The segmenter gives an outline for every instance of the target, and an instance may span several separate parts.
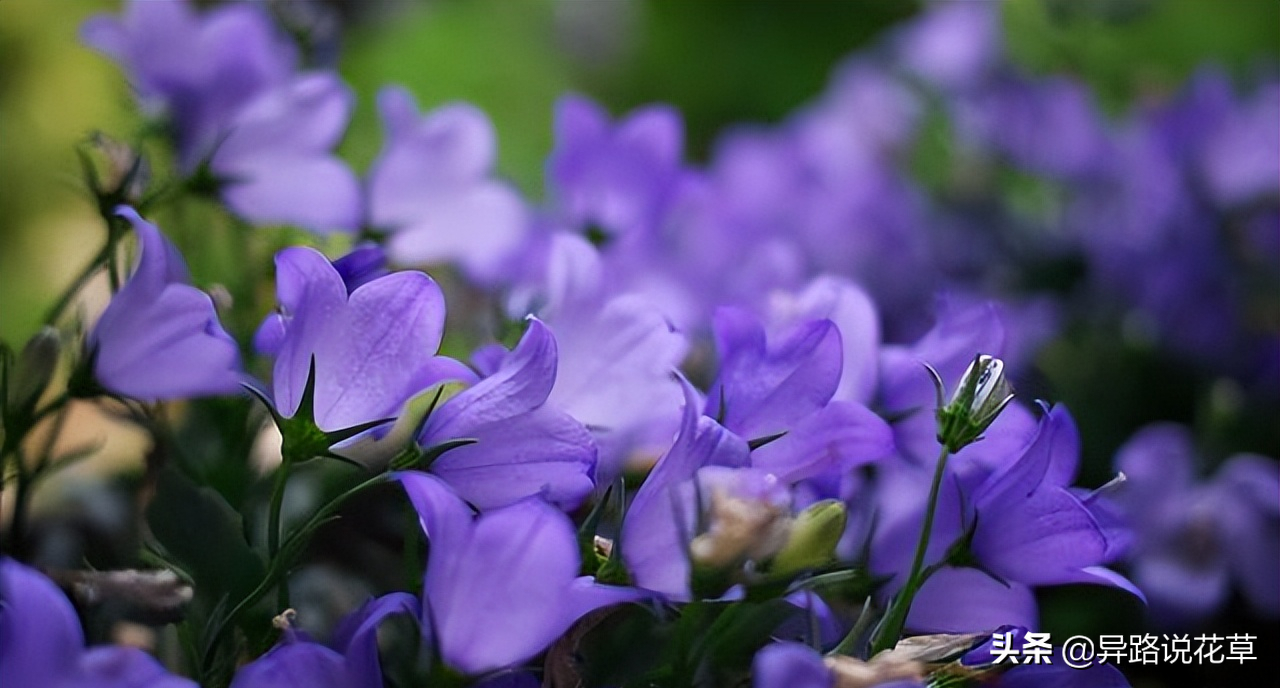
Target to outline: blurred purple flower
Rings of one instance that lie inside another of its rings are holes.
[[[661,454],[669,444],[679,422],[681,391],[673,375],[689,347],[686,339],[651,301],[642,294],[611,295],[605,287],[605,268],[597,251],[581,236],[556,232],[547,238],[547,246],[529,275],[517,283],[509,300],[508,313],[519,318],[532,311],[554,332],[559,351],[558,372],[548,401],[573,416],[591,431],[599,448],[597,482],[607,483],[621,473],[628,461],[645,462]]]
[[[407,614],[416,619],[420,613],[418,600],[408,593],[392,593],[368,602],[341,622],[335,631],[331,647],[314,641],[301,632],[288,627],[277,645],[256,660],[239,668],[230,688],[380,688],[384,685],[378,657],[377,630],[382,621],[393,614]]]
[[[506,355],[493,373],[448,400],[431,413],[417,440],[425,448],[459,439],[472,439],[476,442],[451,449],[432,462],[429,470],[447,482],[465,499],[483,510],[502,506],[536,494],[564,508],[575,508],[593,488],[596,446],[587,428],[547,400],[557,379],[557,341],[543,323],[531,318],[526,332],[515,349]]]
[[[430,542],[430,554],[424,583],[423,620],[442,661],[450,668],[470,676],[513,666],[541,652],[584,614],[596,608],[637,599],[641,594],[635,589],[597,585],[591,577],[578,577],[580,563],[575,531],[568,517],[539,498],[530,498],[477,516],[438,478],[424,473],[403,473],[398,476],[413,505]]]
[[[1003,47],[1000,4],[987,2],[939,2],[933,4],[901,30],[894,39],[895,48],[906,68],[938,88],[948,91],[964,91],[981,86],[1002,59]]]
[[[332,73],[305,73],[276,88],[266,91],[237,111],[209,160],[209,169],[218,184],[218,192],[229,208],[249,221],[261,224],[293,224],[315,232],[354,231],[359,227],[362,213],[359,183],[352,171],[332,151],[344,134],[354,102],[350,89]]]
[[[38,572],[7,557],[0,557],[0,686],[36,686],[51,688],[197,688],[194,682],[170,674],[151,656],[135,648],[116,646],[103,646],[86,650],[80,621],[72,605],[54,583]]]
[[[355,231],[362,219],[359,183],[347,166],[331,153],[345,130],[354,99],[336,74],[321,72],[295,74],[297,58],[294,44],[277,30],[269,14],[257,5],[238,3],[197,15],[185,2],[148,2],[133,0],[122,17],[96,16],[84,24],[82,40],[122,63],[145,106],[165,117],[174,131],[179,169],[202,184],[211,181],[227,206],[250,222],[295,224],[316,232]]]
[[[387,137],[382,151],[370,170],[368,184],[370,225],[389,233],[388,252],[398,263],[415,264],[451,261],[461,265],[471,278],[488,282],[498,278],[498,270],[527,233],[529,220],[523,201],[512,186],[493,177],[496,149],[495,132],[485,113],[467,104],[448,105],[421,117],[411,95],[401,88],[385,88],[379,94],[378,103]]]
[[[607,113],[583,96],[562,97],[556,106],[555,123],[556,144],[547,162],[547,180],[556,203],[557,216],[574,231],[585,231],[592,227],[608,236],[634,238],[652,233],[664,211],[674,185],[680,174],[683,149],[683,129],[679,114],[672,108],[654,105],[636,110],[616,125],[610,124]]]
[[[1225,206],[1242,205],[1258,198],[1271,199],[1272,203],[1280,193],[1280,127],[1276,126],[1280,119],[1280,84],[1271,83],[1254,94],[1251,99],[1236,106],[1205,141],[1201,162],[1206,186],[1216,201]]]
[[[881,341],[879,319],[876,305],[869,295],[852,281],[829,275],[819,275],[797,293],[775,292],[769,300],[768,317],[770,333],[780,334],[806,321],[829,319],[837,326],[842,344],[842,371],[833,399],[853,401],[863,404],[869,404],[874,398],[878,382],[878,360]]]
[[[319,251],[293,246],[276,254],[278,310],[260,325],[253,344],[260,352],[274,357],[271,397],[279,414],[291,418],[297,411],[314,361],[314,421],[322,431],[334,431],[396,416],[408,399],[440,382],[474,380],[474,375],[463,363],[436,354],[443,331],[445,312],[444,296],[434,281],[422,272],[397,272],[369,281],[349,292],[341,273]]]
[[[81,27],[83,41],[120,63],[143,102],[155,114],[167,116],[175,130],[180,166],[188,174],[207,158],[231,126],[238,112],[256,97],[291,80],[298,59],[292,42],[276,30],[270,17],[261,5],[235,2],[197,15],[186,1],[156,2],[148,0],[129,0],[122,16],[95,15]]]
[[[980,91],[956,102],[956,123],[962,144],[982,150],[989,148],[1008,158],[1011,163],[1033,173],[1057,179],[1075,180],[1086,179],[1104,170],[1112,151],[1108,127],[1085,84],[1061,76],[1035,79],[1009,74],[992,82]]]
[[[1155,424],[1139,430],[1117,453],[1115,466],[1128,477],[1115,496],[1136,531],[1132,570],[1135,583],[1147,594],[1154,620],[1163,625],[1177,626],[1201,622],[1224,606],[1234,586],[1258,615],[1272,619],[1280,616],[1280,477],[1275,461],[1261,456],[1241,454],[1228,459],[1210,480],[1198,483],[1193,476],[1197,459],[1192,437],[1185,428],[1172,424]]]
[[[134,209],[122,206],[115,213],[131,222],[138,239],[140,253],[135,271],[113,298],[90,333],[87,341],[96,380],[109,391],[147,402],[197,396],[232,394],[240,390],[241,377],[238,345],[220,326],[211,297],[190,285],[186,267],[176,248],[165,239],[157,227],[142,219]]]

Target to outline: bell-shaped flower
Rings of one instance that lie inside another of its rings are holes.
[[[280,642],[268,652],[238,670],[230,688],[380,688],[384,685],[377,647],[377,630],[382,621],[393,614],[407,614],[416,619],[420,612],[419,600],[408,593],[392,593],[368,602],[343,620],[335,630],[330,646],[316,642],[303,633],[290,627],[284,629]]]
[[[87,21],[80,30],[83,41],[121,63],[145,107],[168,118],[175,132],[180,167],[189,174],[210,155],[231,124],[237,113],[256,97],[286,83],[294,73],[298,56],[291,40],[277,30],[264,7],[247,3],[228,4],[199,14],[186,1],[155,2],[148,0],[129,0],[121,16],[96,15]]]
[[[1232,588],[1237,588],[1256,614],[1266,618],[1280,617],[1280,588],[1276,584],[1280,563],[1280,474],[1275,461],[1262,456],[1243,454],[1230,457],[1208,481],[1198,482],[1192,477],[1196,455],[1193,439],[1185,428],[1171,424],[1157,424],[1140,429],[1118,452],[1114,466],[1128,478],[1113,494],[1136,531],[1131,571],[1135,582],[1146,595],[1156,622],[1168,626],[1197,623],[1226,605]]]
[[[787,484],[830,471],[844,471],[888,455],[893,448],[890,426],[864,406],[853,401],[831,401],[841,379],[843,356],[842,335],[831,320],[808,321],[794,327],[780,343],[767,343],[765,330],[753,315],[738,309],[720,309],[715,318],[716,341],[721,355],[721,370],[708,395],[704,413],[718,420],[727,428],[753,444],[751,467],[767,470]]]
[[[87,338],[87,348],[96,382],[111,392],[144,401],[151,401],[236,393],[241,384],[239,347],[220,325],[211,297],[189,284],[186,266],[176,248],[165,239],[158,228],[140,217],[134,209],[122,206],[116,212],[131,223],[138,238],[139,256],[135,270],[111,300]]]
[[[344,134],[355,99],[349,89],[335,73],[305,73],[261,94],[238,111],[207,162],[221,198],[233,212],[256,224],[293,224],[315,232],[354,231],[359,227],[362,215],[359,182],[347,165],[332,152]]]
[[[417,439],[423,449],[459,440],[473,441],[451,449],[431,462],[429,470],[450,484],[464,498],[482,510],[511,503],[534,494],[567,508],[577,506],[594,487],[595,445],[588,430],[574,418],[547,401],[557,378],[557,341],[545,325],[532,317],[522,338],[492,374],[454,396],[432,412]]]
[[[474,374],[460,362],[436,354],[443,332],[445,306],[442,291],[430,277],[420,272],[397,272],[366,281],[351,291],[335,265],[314,249],[293,247],[276,254],[278,309],[260,327],[254,341],[258,351],[275,357],[269,397],[276,415],[289,420],[296,417],[305,398],[313,417],[297,420],[311,423],[322,432],[329,433],[393,418],[410,399],[440,382],[474,380]]]
[[[572,95],[562,98],[556,105],[554,130],[557,143],[547,162],[547,181],[562,221],[577,231],[597,231],[608,237],[627,237],[632,240],[648,235],[655,229],[666,208],[681,172],[683,128],[679,115],[671,108],[657,105],[640,108],[615,125],[598,105],[581,96]]]
[[[622,558],[636,586],[662,594],[674,600],[692,599],[690,562],[687,553],[692,534],[686,524],[692,521],[680,493],[704,466],[742,467],[747,464],[750,450],[745,441],[699,411],[701,401],[692,386],[685,382],[685,406],[680,427],[673,445],[658,461],[636,494],[626,513],[619,538]]]
[[[778,292],[770,296],[768,307],[770,333],[782,334],[806,321],[828,319],[838,327],[842,346],[842,366],[840,380],[832,399],[868,404],[873,400],[878,383],[878,362],[881,337],[878,312],[872,299],[863,289],[850,280],[831,275],[820,275],[796,293]]]
[[[477,516],[442,480],[422,472],[404,472],[397,476],[417,512],[431,547],[423,588],[423,624],[444,665],[469,677],[511,667],[539,654],[584,614],[596,608],[639,598],[641,594],[634,589],[598,585],[591,577],[579,577],[580,560],[575,530],[567,515],[535,496]]]
[[[597,481],[606,484],[623,472],[629,462],[647,466],[669,446],[680,419],[681,389],[671,373],[682,361],[689,346],[686,338],[651,300],[638,293],[611,294],[607,287],[601,256],[583,237],[561,232],[546,237],[545,251],[533,259],[539,263],[513,288],[507,312],[516,318],[534,312],[554,333],[559,352],[558,373],[548,401],[572,416],[590,429],[599,449]]]
[[[475,280],[493,280],[508,255],[518,247],[526,233],[529,219],[522,199],[512,186],[495,178],[496,137],[491,123],[482,111],[464,103],[445,106],[422,117],[407,90],[387,87],[379,93],[378,104],[387,138],[381,152],[371,167],[368,180],[368,222],[375,228],[388,232],[387,251],[400,264],[456,262]]]
[[[38,686],[52,688],[196,688],[195,682],[169,674],[154,658],[139,649],[119,646],[104,646],[86,650],[80,621],[73,606],[53,582],[35,570],[6,557],[0,557],[0,686]]]
[[[1076,426],[1064,407],[1056,406],[1047,410],[1034,439],[1018,459],[995,472],[973,492],[966,521],[971,529],[970,551],[983,568],[1001,579],[1014,580],[1030,585],[1093,583],[1118,587],[1141,597],[1141,593],[1127,580],[1102,566],[1119,555],[1114,531],[1090,509],[1093,495],[1080,495],[1067,488],[1078,469],[1080,446]]]
[[[992,623],[1013,623],[1035,628],[1037,617],[1032,586],[1089,583],[1108,585],[1142,596],[1130,582],[1103,566],[1119,557],[1128,536],[1100,507],[1098,493],[1084,494],[1069,487],[1078,467],[1079,439],[1069,414],[1061,407],[1053,407],[1039,423],[1031,441],[1014,456],[952,468],[949,464],[939,494],[924,563],[941,567],[921,587],[907,620],[908,628],[930,632],[972,632],[990,628]],[[901,587],[920,533],[928,487],[915,467],[895,464],[878,483],[879,522],[870,546],[870,568],[877,575],[895,576],[880,593],[887,596]]]

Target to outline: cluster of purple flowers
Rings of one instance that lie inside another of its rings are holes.
[[[283,437],[267,561],[284,560],[278,502],[293,466],[319,456],[354,462],[403,489],[430,545],[420,595],[394,591],[360,607],[320,644],[282,615],[279,643],[237,668],[230,686],[383,686],[378,627],[394,615],[413,620],[440,684],[537,685],[531,662],[592,618],[627,604],[669,615],[699,605],[786,599],[790,610],[746,644],[753,686],[925,686],[938,666],[981,666],[994,685],[1128,685],[1114,668],[1019,667],[1000,674],[982,654],[993,630],[1039,628],[1036,587],[1085,583],[1124,589],[1173,619],[1212,613],[1235,583],[1261,616],[1280,615],[1276,462],[1241,455],[1201,487],[1191,479],[1191,440],[1169,426],[1143,431],[1116,458],[1123,477],[1095,491],[1073,486],[1082,454],[1075,422],[1063,406],[1006,404],[1003,365],[1019,371],[1066,314],[1037,293],[1015,290],[1014,234],[977,241],[972,217],[936,201],[903,170],[930,97],[939,96],[954,125],[961,165],[1008,165],[1051,183],[1065,200],[1054,217],[1019,218],[1007,207],[978,221],[1052,225],[1058,239],[1030,249],[1048,258],[1080,254],[1090,267],[1077,297],[1115,293],[1147,327],[1180,332],[1176,345],[1205,360],[1249,361],[1237,373],[1256,371],[1278,340],[1249,330],[1230,261],[1275,269],[1279,146],[1259,147],[1253,132],[1275,138],[1276,86],[1239,101],[1219,75],[1204,72],[1180,98],[1109,124],[1076,82],[1020,75],[1002,60],[996,3],[944,3],[892,36],[880,55],[856,55],[838,69],[826,94],[778,126],[731,131],[702,169],[684,162],[680,114],[664,105],[641,108],[616,121],[581,95],[558,102],[545,201],[535,204],[495,174],[496,134],[482,111],[459,103],[421,114],[407,91],[388,87],[377,98],[386,140],[363,180],[333,153],[356,103],[336,73],[300,70],[297,50],[260,5],[231,4],[201,13],[185,3],[133,1],[119,17],[95,17],[82,28],[85,42],[122,64],[144,110],[166,125],[178,175],[245,222],[372,238],[338,259],[298,245],[275,254],[275,306],[247,344],[227,334],[213,299],[192,285],[179,250],[134,208],[121,205],[107,222],[126,223],[137,240],[137,263],[84,340],[82,361],[94,382],[77,391],[148,403],[251,392],[265,405]],[[78,619],[51,582],[8,558],[0,567],[0,680],[5,685],[189,686],[134,649],[84,649]],[[445,290],[417,266],[450,267],[499,312],[505,325],[460,360],[447,345]],[[825,575],[854,572],[870,581],[856,601],[884,615],[888,648],[859,615],[814,592]],[[902,632],[973,636],[943,660],[892,648]],[[942,382],[955,390],[951,408],[976,424],[963,442],[940,430]],[[974,381],[978,353],[996,357],[991,380]],[[1133,582],[1108,567],[1134,553]],[[787,630],[798,617],[822,632]]]

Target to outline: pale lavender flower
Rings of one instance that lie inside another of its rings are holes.
[[[743,467],[747,465],[750,451],[746,442],[700,412],[701,401],[695,389],[685,381],[684,386],[685,405],[679,430],[671,447],[657,462],[630,504],[623,522],[619,541],[622,557],[637,587],[657,592],[673,600],[688,600],[692,598],[690,583],[691,564],[686,553],[691,535],[685,525],[689,516],[678,492],[705,466]]]
[[[517,317],[533,311],[554,333],[559,352],[558,372],[548,401],[591,429],[600,451],[596,480],[608,484],[629,461],[657,457],[669,444],[679,422],[681,393],[673,374],[686,354],[688,342],[651,300],[640,294],[611,295],[605,288],[604,266],[595,248],[579,235],[557,233],[549,236],[545,256],[538,258],[540,270],[517,286],[510,298],[509,312]]]
[[[556,215],[573,230],[582,231],[593,228],[611,237],[645,235],[653,231],[663,214],[674,184],[680,175],[683,146],[683,127],[678,113],[668,107],[656,105],[638,109],[616,124],[610,122],[607,114],[596,104],[581,96],[566,96],[557,103],[555,119],[556,144],[547,163],[548,184],[556,203]]]
[[[180,166],[188,174],[209,156],[230,127],[238,112],[254,98],[291,80],[297,63],[296,48],[276,28],[261,4],[233,3],[199,14],[185,1],[156,2],[147,0],[129,0],[121,17],[98,15],[88,20],[81,29],[82,40],[122,64],[146,109],[168,118],[174,128]]]
[[[1000,15],[1001,10],[999,2],[935,2],[918,17],[902,28],[894,38],[894,47],[905,67],[937,88],[949,91],[963,91],[982,85],[1003,57]]]
[[[456,262],[474,279],[490,282],[499,276],[498,270],[527,234],[530,220],[522,199],[511,185],[495,178],[493,171],[496,155],[496,137],[491,123],[482,111],[465,104],[446,105],[421,117],[411,95],[402,88],[385,88],[379,93],[378,104],[387,138],[368,175],[368,219],[373,228],[389,233],[387,248],[392,259],[403,264]]]
[[[346,164],[331,152],[343,136],[355,100],[349,89],[336,74],[327,73],[304,73],[273,89],[264,92],[236,112],[208,161],[209,170],[217,182],[219,195],[231,210],[257,224],[293,224],[315,232],[353,231],[359,227],[362,212],[359,182]]]
[[[140,253],[135,270],[109,304],[88,336],[87,345],[96,381],[111,392],[149,402],[198,396],[233,394],[241,389],[240,352],[234,340],[221,328],[211,297],[190,285],[186,267],[176,248],[165,239],[158,228],[140,217],[134,209],[122,206],[115,213],[131,222],[138,239]]]

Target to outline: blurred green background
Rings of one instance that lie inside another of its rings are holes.
[[[661,101],[677,105],[686,117],[690,158],[703,160],[719,132],[737,122],[775,122],[820,92],[834,63],[920,11],[921,4],[902,0],[424,0],[335,2],[347,24],[340,49],[340,68],[359,96],[357,110],[343,152],[360,170],[369,164],[380,144],[372,95],[385,83],[401,83],[416,92],[424,108],[454,100],[473,101],[492,116],[500,137],[500,169],[536,198],[540,194],[542,160],[550,149],[552,104],[569,89],[589,94],[617,113],[643,103]],[[87,15],[120,7],[105,0],[1,0],[0,5],[0,299],[0,338],[19,343],[36,328],[42,309],[97,242],[98,224],[81,184],[73,146],[97,129],[126,140],[139,126],[122,73],[108,61],[77,43],[78,26]],[[1138,98],[1175,89],[1198,64],[1218,63],[1238,75],[1277,71],[1280,53],[1280,3],[1268,0],[1010,0],[1004,3],[1006,30],[1014,59],[1036,72],[1074,72],[1094,84],[1105,107],[1118,112]]]

